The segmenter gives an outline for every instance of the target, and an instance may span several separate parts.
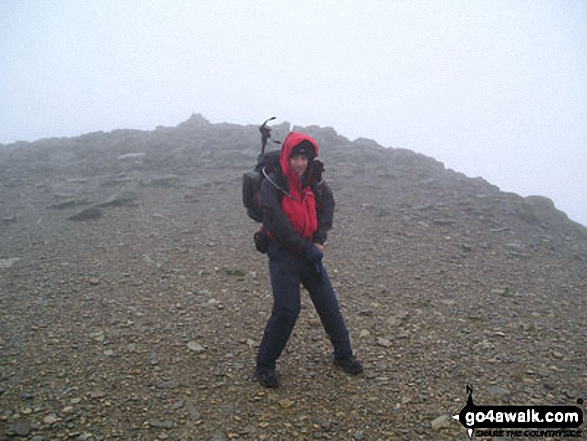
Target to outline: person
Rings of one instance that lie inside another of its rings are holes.
[[[332,226],[334,210],[334,200],[331,189],[322,178],[323,165],[317,158],[319,150],[316,141],[303,133],[290,132],[283,143],[279,159],[280,168],[267,175],[260,188],[259,198],[263,213],[263,225],[261,230],[266,236],[269,267],[274,303],[258,351],[255,371],[258,382],[266,388],[279,388],[279,381],[276,372],[276,363],[286,345],[299,314],[301,306],[300,293],[300,283],[306,288],[334,348],[334,365],[349,374],[356,375],[363,372],[363,367],[353,354],[349,335],[334,291],[322,261],[327,232]]]

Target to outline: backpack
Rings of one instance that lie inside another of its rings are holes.
[[[276,150],[265,153],[261,153],[258,157],[257,164],[252,172],[244,173],[242,183],[242,194],[243,204],[247,211],[247,215],[253,220],[257,222],[262,222],[262,212],[259,199],[259,191],[263,180],[267,178],[270,173],[280,169],[280,151]]]
[[[259,128],[261,135],[261,152],[257,159],[257,164],[253,171],[243,174],[242,187],[242,194],[243,204],[247,210],[247,215],[256,222],[262,222],[262,211],[260,206],[259,193],[262,181],[274,170],[280,170],[279,157],[280,159],[280,151],[273,151],[265,153],[265,149],[268,141],[271,137],[271,128],[267,126],[268,122],[276,119],[276,117],[270,117],[262,123]],[[281,144],[281,141],[272,141],[277,144]]]

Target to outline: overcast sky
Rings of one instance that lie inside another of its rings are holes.
[[[481,176],[505,191],[548,196],[573,219],[587,225],[587,1],[579,0],[348,1],[166,0],[0,0],[0,143],[128,128],[151,130],[158,125],[175,126],[197,112],[215,123],[257,124],[272,115],[295,124],[329,126],[350,139],[369,137],[386,146],[407,148],[435,158],[450,168],[472,177]]]

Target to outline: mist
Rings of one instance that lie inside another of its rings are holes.
[[[387,2],[365,1],[282,2],[256,1],[67,1],[46,2],[3,0],[0,11],[0,144],[126,128],[151,130],[160,125],[175,126],[197,112],[213,122],[257,124],[274,115],[293,124],[330,126],[349,139],[370,138],[385,146],[406,148],[436,158],[448,167],[472,177],[481,176],[504,191],[548,197],[572,219],[587,226],[587,5],[582,1],[409,1]]]

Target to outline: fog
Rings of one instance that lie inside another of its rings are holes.
[[[157,125],[174,126],[198,112],[211,121],[255,125],[272,115],[295,124],[329,126],[350,139],[366,136],[387,147],[403,147],[434,157],[448,167],[472,177],[481,176],[505,191],[546,196],[573,219],[587,226],[587,4],[583,0],[453,1],[302,1],[218,0],[160,1],[58,0],[44,3],[35,0],[1,0],[0,9],[0,144],[126,128],[153,130]]]

